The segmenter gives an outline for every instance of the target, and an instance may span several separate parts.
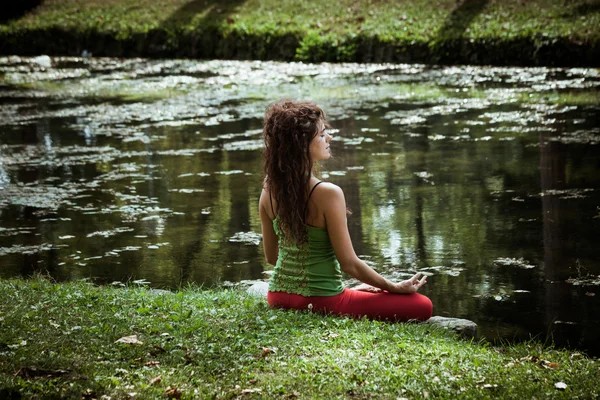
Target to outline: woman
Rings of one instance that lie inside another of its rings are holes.
[[[410,279],[399,282],[393,282],[383,277],[358,258],[352,246],[346,220],[346,205],[343,191],[334,184],[320,181],[312,175],[314,163],[331,158],[330,144],[332,137],[327,131],[328,126],[324,112],[313,103],[282,100],[269,105],[265,113],[263,134],[265,142],[264,158],[265,184],[260,197],[259,206],[265,255],[268,263],[276,265],[269,284],[268,301],[271,306],[295,309],[311,309],[318,312],[386,320],[426,320],[432,315],[432,303],[428,298],[415,292],[426,283],[426,277],[417,274]],[[364,283],[355,289],[343,288],[341,270]]]

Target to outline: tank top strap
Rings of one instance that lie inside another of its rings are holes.
[[[307,199],[307,205],[308,207],[308,202],[314,191],[319,184],[323,183],[323,181],[320,181],[316,183],[312,188]]]
[[[305,209],[304,213],[305,219],[308,212],[308,205],[310,198],[312,195],[314,191],[319,184],[323,183],[323,181],[319,181],[313,186],[310,192],[305,205]]]

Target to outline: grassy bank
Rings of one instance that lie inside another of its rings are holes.
[[[252,298],[239,291],[207,291],[187,289],[176,292],[157,292],[143,288],[98,287],[85,282],[55,284],[42,279],[0,281],[0,397],[5,398],[132,398],[312,398],[425,398],[596,398],[599,394],[600,362],[576,353],[553,349],[534,343],[502,347],[466,342],[432,326],[361,321],[269,309],[263,299]],[[118,339],[135,335],[134,343],[119,343]],[[559,381],[567,385],[565,389],[556,388]]]
[[[191,0],[47,0],[28,10],[14,13],[0,25],[0,54],[52,54],[79,55],[85,49],[95,55],[261,59],[316,61],[391,61],[492,64],[543,65],[600,65],[600,4],[595,0],[406,0],[402,1],[382,0],[339,0],[334,2],[282,0]]]

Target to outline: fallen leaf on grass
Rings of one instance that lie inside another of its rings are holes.
[[[485,384],[481,386],[482,388],[489,389],[493,389],[498,387],[498,385],[496,384]]]
[[[540,363],[540,364],[542,367],[550,369],[554,369],[560,367],[560,364],[559,364],[555,362],[550,362],[546,360],[542,360]]]
[[[537,364],[542,367],[548,369],[554,369],[560,367],[560,364],[541,359],[535,356],[528,356],[520,358],[520,361],[529,361],[533,363]]]
[[[273,352],[270,348],[265,347],[261,347],[262,351],[262,352],[260,355],[254,356],[258,359],[264,358]]]
[[[181,398],[182,392],[178,389],[175,387],[168,387],[165,391],[164,393],[166,397],[171,398],[179,399]]]
[[[117,343],[134,344],[138,344],[140,345],[144,343],[138,339],[137,335],[132,335],[130,336],[122,337],[116,341],[114,342]]]
[[[563,382],[558,382],[554,384],[555,388],[561,390],[565,390],[567,387],[567,385]]]
[[[330,333],[329,335],[324,337],[320,339],[323,342],[325,342],[331,339],[334,339],[341,336],[340,334],[336,333]]]
[[[160,375],[156,377],[151,379],[149,382],[149,385],[154,385],[152,384],[160,383],[162,380],[162,375]]]
[[[256,393],[260,393],[263,391],[259,388],[254,388],[256,389],[245,389],[241,391],[241,394],[249,394]]]
[[[145,366],[152,367],[152,366],[156,366],[160,365],[160,361],[147,361],[149,362],[145,363]]]
[[[52,378],[70,373],[70,371],[66,370],[52,370],[38,369],[34,367],[20,367],[19,370],[14,373],[13,376],[20,376],[26,378],[34,378],[39,377]]]
[[[515,362],[510,362],[504,366],[508,368],[516,366],[522,364],[518,361],[513,361]]]

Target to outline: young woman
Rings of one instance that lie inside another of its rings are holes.
[[[358,258],[351,243],[346,218],[346,205],[343,191],[334,184],[320,181],[312,175],[314,163],[331,158],[330,144],[332,137],[327,131],[328,126],[324,112],[313,103],[282,100],[270,105],[265,112],[263,133],[265,144],[264,157],[265,182],[259,202],[264,251],[268,263],[276,265],[269,284],[268,301],[271,306],[294,309],[311,309],[318,312],[386,320],[426,320],[432,316],[432,304],[429,298],[415,292],[426,283],[426,277],[416,274],[410,279],[399,282],[393,282],[383,277]],[[355,289],[344,288],[341,270],[364,283]]]

